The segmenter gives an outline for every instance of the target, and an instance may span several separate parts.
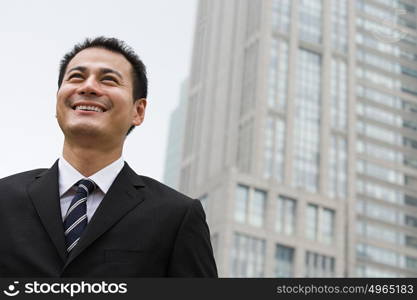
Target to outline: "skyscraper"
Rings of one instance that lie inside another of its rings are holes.
[[[163,182],[174,189],[179,189],[179,183],[181,166],[181,162],[183,146],[187,103],[188,80],[184,80],[181,85],[178,105],[172,113],[170,117],[168,137],[166,149],[166,154],[164,168],[164,177]]]
[[[180,190],[201,200],[211,229],[212,243],[221,277],[350,277],[417,276],[417,49],[416,0],[201,0],[199,4],[188,93],[188,105],[181,167]]]

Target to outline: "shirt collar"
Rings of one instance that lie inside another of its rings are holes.
[[[102,192],[106,194],[115,179],[124,166],[124,161],[122,157],[105,167],[89,177],[87,177],[95,182]],[[68,162],[62,157],[58,160],[59,176],[59,192],[61,197],[76,183],[81,179],[86,178]]]

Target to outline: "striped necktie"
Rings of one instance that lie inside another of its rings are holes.
[[[76,185],[78,187],[75,195],[71,202],[67,212],[64,218],[64,225],[66,245],[68,253],[73,249],[78,242],[83,232],[87,225],[87,207],[86,203],[88,195],[92,193],[96,187],[96,185],[91,179],[86,178],[77,182]]]

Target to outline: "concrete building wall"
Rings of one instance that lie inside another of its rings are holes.
[[[179,102],[177,108],[171,113],[169,127],[168,140],[166,148],[166,152],[163,182],[174,189],[179,189],[182,153],[183,151],[184,135],[188,99],[188,80],[184,80],[180,89]]]
[[[417,199],[417,143],[417,32],[415,28],[417,3],[413,0],[372,0],[368,1],[302,0],[200,0],[196,24],[183,155],[181,165],[180,190],[192,196],[203,199],[212,235],[220,276],[246,277],[305,276],[328,277],[417,276]]]

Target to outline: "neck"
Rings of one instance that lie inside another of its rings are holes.
[[[76,145],[65,139],[63,149],[63,157],[77,170],[84,176],[88,177],[94,174],[108,165],[120,158],[122,153],[122,146],[109,149],[99,149],[96,147],[87,147],[80,145]]]

